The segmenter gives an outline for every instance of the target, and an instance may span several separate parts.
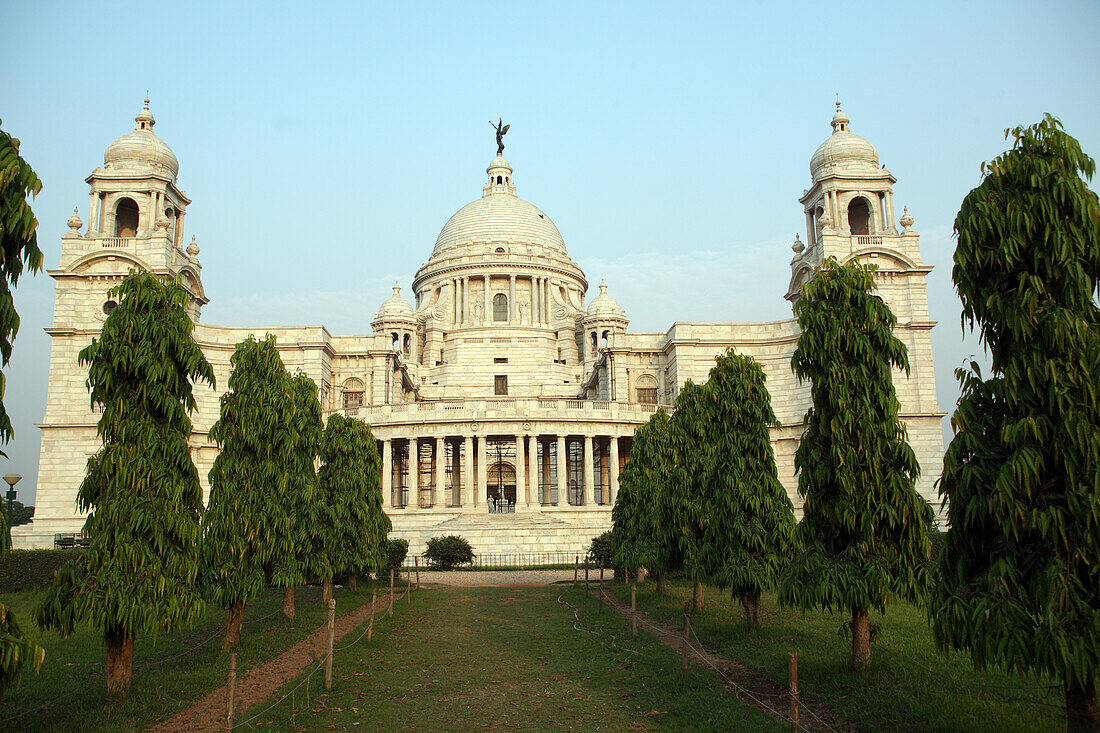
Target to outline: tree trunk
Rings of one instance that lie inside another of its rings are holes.
[[[351,573],[348,580],[349,588],[352,592],[357,591],[357,582],[358,578],[356,573]]]
[[[230,608],[224,645],[226,647],[234,647],[239,643],[244,612],[245,605],[243,601],[239,601]]]
[[[871,657],[870,642],[870,621],[866,610],[853,607],[852,614],[852,667],[856,670],[863,670],[869,666]]]
[[[747,624],[750,628],[757,629],[761,628],[762,624],[761,617],[760,593],[751,593],[740,596],[740,602],[744,609]]]
[[[323,580],[321,601],[323,606],[327,608],[329,600],[332,598],[332,577],[328,577]]]
[[[641,583],[645,581],[647,570],[643,567],[638,567],[636,573],[636,582]]]
[[[664,571],[657,571],[656,576],[656,588],[658,596],[664,596],[666,589],[666,575]]]
[[[132,674],[133,644],[133,637],[119,630],[107,630],[105,634],[107,674],[107,688],[108,696],[113,697],[123,695],[130,689]]]
[[[1100,712],[1098,708],[1095,680],[1090,678],[1083,683],[1079,681],[1065,683],[1065,705],[1067,717],[1067,733],[1100,733]]]
[[[292,620],[295,618],[295,588],[292,586],[284,589],[283,604],[283,611],[284,615],[287,619]]]
[[[693,608],[693,613],[696,613],[704,608],[704,584],[700,581],[695,581],[693,588],[693,596],[692,600]]]

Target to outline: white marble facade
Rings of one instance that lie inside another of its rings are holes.
[[[781,477],[800,513],[792,460],[809,400],[809,386],[797,384],[789,365],[799,331],[793,319],[761,323],[675,323],[664,333],[630,333],[625,312],[603,286],[585,307],[589,283],[547,213],[518,197],[511,166],[500,154],[490,162],[481,195],[446,222],[426,263],[414,274],[411,303],[396,285],[364,335],[333,335],[323,328],[220,327],[199,323],[204,294],[197,245],[183,240],[184,216],[190,200],[177,186],[178,161],[155,133],[147,102],[133,130],[109,145],[102,165],[87,178],[91,191],[87,228],[74,211],[55,270],[56,297],[47,406],[43,421],[35,521],[14,531],[16,546],[52,546],[55,533],[80,531],[84,518],[74,503],[87,458],[97,450],[96,421],[76,354],[97,334],[111,305],[106,292],[134,267],[180,278],[191,294],[196,339],[214,367],[219,390],[225,390],[234,345],[251,333],[274,332],[286,367],[307,372],[317,383],[323,410],[356,416],[371,425],[383,459],[381,490],[397,536],[407,537],[416,553],[432,535],[463,534],[479,553],[582,552],[592,536],[609,528],[622,464],[629,459],[632,432],[661,405],[670,406],[686,380],[705,381],[715,356],[731,346],[764,364],[776,414],[784,426],[772,432]],[[801,198],[806,218],[806,240],[796,239],[788,301],[797,299],[801,285],[826,256],[877,263],[880,293],[898,317],[897,335],[908,345],[913,371],[895,378],[910,438],[921,464],[920,493],[932,501],[943,450],[933,371],[924,266],[908,212],[895,227],[891,172],[879,167],[876,149],[848,129],[849,120],[837,107],[832,133],[811,160],[812,185]],[[198,388],[191,449],[204,484],[217,449],[206,436],[218,413],[218,392]]]

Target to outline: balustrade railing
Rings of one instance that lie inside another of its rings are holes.
[[[136,240],[135,238],[109,238],[102,240],[102,248],[119,249],[127,249],[132,247]]]

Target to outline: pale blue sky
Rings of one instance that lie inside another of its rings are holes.
[[[930,2],[908,7],[882,2],[708,4],[558,3],[31,3],[0,0],[0,116],[45,184],[34,204],[47,267],[55,268],[72,206],[87,220],[87,177],[112,139],[130,130],[147,89],[159,134],[180,158],[180,184],[192,199],[185,233],[197,235],[209,304],[203,321],[231,325],[325,324],[333,333],[363,333],[396,278],[406,290],[450,214],[479,195],[485,166],[495,152],[489,118],[513,125],[505,141],[519,193],[551,215],[593,287],[604,277],[637,330],[663,331],[675,320],[746,321],[787,318],[790,241],[805,228],[798,197],[809,184],[808,159],[826,136],[838,92],[855,132],[868,138],[898,180],[894,200],[914,215],[926,262],[936,267],[928,281],[940,404],[948,412],[957,393],[951,371],[978,346],[962,334],[950,277],[951,225],[963,195],[979,182],[979,164],[1005,149],[1003,128],[1034,122],[1049,110],[1094,155],[1100,154],[1099,2]],[[23,473],[20,498],[32,498],[46,390],[54,281],[44,274],[21,281],[16,298],[22,321],[4,398],[17,432],[0,469]]]

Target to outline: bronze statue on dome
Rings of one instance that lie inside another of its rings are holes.
[[[504,148],[503,137],[508,131],[511,125],[503,125],[502,119],[498,118],[498,123],[494,125],[490,120],[490,125],[496,130],[497,156],[502,156]]]

